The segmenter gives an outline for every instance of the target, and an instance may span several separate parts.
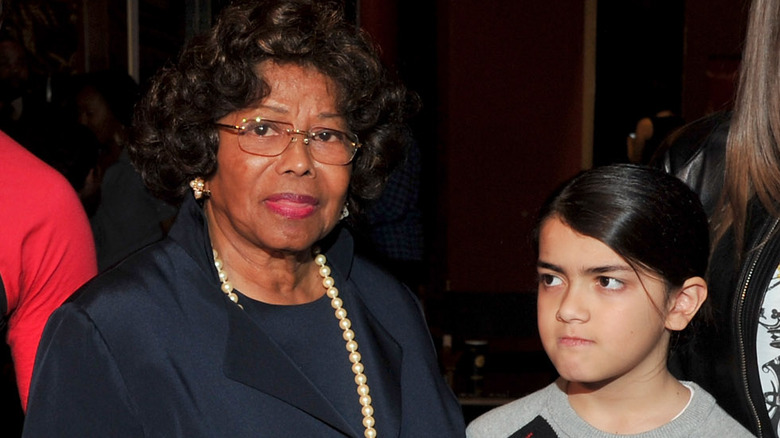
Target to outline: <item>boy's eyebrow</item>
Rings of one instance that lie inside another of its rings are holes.
[[[583,272],[587,274],[602,274],[614,272],[633,272],[633,269],[629,266],[620,264],[618,265],[611,265],[590,267],[583,269]],[[564,269],[556,265],[542,260],[537,260],[537,267],[547,269],[559,273],[565,273]]]
[[[583,272],[590,274],[601,274],[615,272],[622,272],[626,271],[633,272],[633,270],[630,266],[626,265],[608,265],[606,266],[601,266],[588,268]]]
[[[537,260],[537,267],[542,268],[548,269],[549,270],[560,273],[564,273],[564,271],[561,267],[541,260]]]

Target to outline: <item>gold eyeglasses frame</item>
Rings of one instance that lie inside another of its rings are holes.
[[[334,162],[326,160],[321,160],[313,149],[309,148],[309,152],[312,158],[319,163],[333,165],[346,165],[352,162],[358,150],[362,146],[356,134],[332,128],[322,127],[314,127],[307,130],[296,129],[292,123],[274,120],[259,116],[252,118],[243,118],[240,125],[233,125],[215,122],[214,125],[223,128],[232,130],[240,137],[246,135],[249,131],[250,124],[258,124],[262,122],[266,122],[274,124],[282,128],[282,131],[290,138],[285,142],[285,146],[277,152],[271,153],[262,153],[252,150],[248,150],[239,138],[239,148],[246,153],[253,155],[269,157],[279,156],[286,151],[290,144],[296,141],[296,135],[302,135],[304,144],[308,146],[313,139],[324,132],[331,132],[340,134],[347,142],[341,141],[344,145],[351,148],[351,154],[348,161],[342,163],[341,160]]]

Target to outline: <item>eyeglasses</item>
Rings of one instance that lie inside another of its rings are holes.
[[[250,119],[242,119],[240,126],[217,123],[215,125],[236,131],[239,146],[244,152],[255,155],[270,157],[282,154],[292,142],[296,141],[296,135],[302,135],[304,144],[308,146],[311,156],[314,160],[323,164],[338,165],[345,165],[350,163],[361,146],[358,139],[357,135],[330,128],[314,127],[307,131],[297,129],[290,123],[271,120],[260,117]]]

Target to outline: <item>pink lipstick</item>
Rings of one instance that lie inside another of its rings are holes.
[[[318,199],[311,196],[291,193],[280,193],[269,196],[263,203],[273,212],[284,217],[292,219],[303,219],[313,214],[319,203]]]

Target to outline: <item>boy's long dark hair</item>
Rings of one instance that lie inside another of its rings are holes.
[[[635,268],[656,274],[665,282],[669,291],[682,286],[686,279],[697,276],[705,277],[708,262],[709,246],[708,222],[698,197],[680,180],[662,171],[642,166],[620,164],[595,168],[581,173],[554,192],[541,209],[534,236],[537,249],[540,225],[549,217],[557,217],[578,233],[597,239],[609,247]]]

